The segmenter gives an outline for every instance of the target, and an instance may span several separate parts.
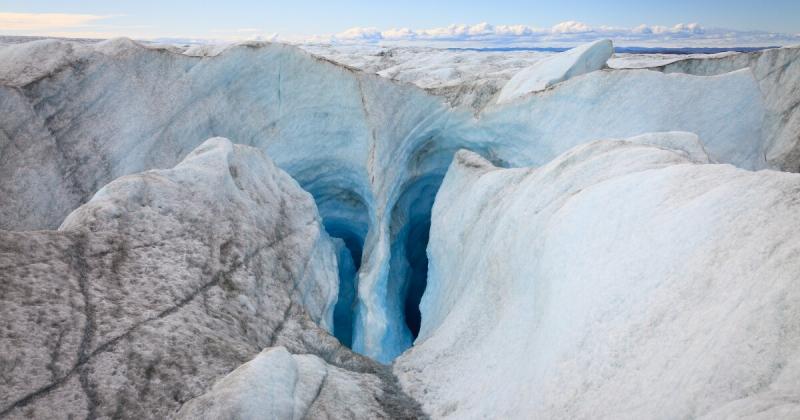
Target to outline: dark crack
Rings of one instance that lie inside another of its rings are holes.
[[[88,282],[88,274],[90,269],[85,259],[87,235],[83,233],[78,235],[74,238],[73,246],[68,250],[73,270],[77,273],[79,288],[84,300],[84,311],[85,321],[84,330],[78,350],[77,358],[77,362],[81,367],[79,370],[79,380],[81,387],[87,398],[87,407],[88,413],[86,419],[93,420],[97,417],[98,396],[90,381],[88,367],[84,366],[89,357],[88,352],[91,347],[95,332],[95,311],[91,301],[91,295]]]
[[[47,366],[47,367],[51,374],[51,381],[55,381],[58,377],[58,372],[57,365],[60,358],[60,352],[64,337],[67,331],[66,329],[61,329],[59,333],[58,337],[54,346],[50,353],[50,357],[51,359]]]
[[[328,378],[329,372],[328,368],[326,367],[324,375],[315,395],[312,400],[309,404],[305,414],[303,415],[302,419],[310,419],[309,414],[311,412],[314,405],[319,398],[322,393],[323,389],[324,388]]]

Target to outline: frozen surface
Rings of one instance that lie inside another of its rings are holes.
[[[798,293],[798,175],[760,169],[800,169],[800,48],[698,57],[612,56],[606,42],[561,54],[344,46],[292,46],[256,42],[219,46],[147,46],[125,39],[82,43],[52,39],[0,46],[0,216],[1,352],[0,417],[39,417],[52,410],[87,417],[165,417],[183,406],[182,417],[422,417],[419,405],[403,391],[386,363],[393,361],[404,386],[435,417],[640,418],[728,418],[734,415],[797,418]]]
[[[706,76],[722,74],[743,69],[749,70],[758,83],[763,96],[766,110],[765,120],[763,125],[765,150],[765,157],[772,167],[786,171],[799,172],[800,166],[800,48],[784,48],[763,51],[759,53],[731,54],[704,59],[692,58],[662,65],[658,69],[667,73],[679,73]]]
[[[220,380],[205,394],[184,405],[174,418],[179,419],[292,419],[315,418],[345,418],[360,419],[381,418],[387,415],[376,399],[382,395],[381,381],[372,375],[356,373],[330,365],[315,355],[293,355],[282,347],[266,348],[252,360],[244,364]]]
[[[336,247],[325,232],[311,196],[259,150],[216,137],[203,143],[173,169],[149,171],[120,178],[100,189],[91,200],[70,214],[58,231],[0,232],[0,321],[0,350],[4,380],[0,385],[0,418],[49,418],[56,413],[79,417],[167,418],[188,401],[186,418],[197,418],[202,411],[208,419],[237,415],[241,418],[287,417],[379,418],[420,416],[418,406],[401,391],[387,368],[351,352],[330,335],[338,287]],[[269,346],[279,346],[238,369],[209,390],[213,383]]]
[[[415,345],[395,362],[395,371],[405,388],[436,418],[598,418],[602,419],[677,418],[793,418],[800,415],[800,330],[800,287],[796,280],[800,272],[800,202],[800,175],[769,171],[750,172],[728,165],[710,164],[695,135],[663,132],[623,141],[598,141],[578,146],[539,168],[499,169],[472,152],[458,152],[435,201],[428,254],[430,259],[428,287],[422,301],[422,329]]]
[[[150,171],[120,178],[99,190],[90,201],[71,213],[57,231],[0,232],[0,316],[4,327],[0,336],[0,354],[15,365],[10,371],[4,363],[4,380],[0,385],[0,416],[41,418],[58,413],[86,416],[112,417],[121,408],[128,417],[165,417],[212,382],[269,345],[297,334],[293,325],[304,325],[308,335],[324,343],[324,329],[330,330],[338,283],[335,248],[323,229],[311,196],[258,150],[217,138],[206,141],[173,169]]]
[[[656,53],[652,54],[630,53],[615,53],[613,57],[608,60],[608,66],[612,68],[644,68],[655,67],[679,61],[690,59],[696,59],[705,60],[740,55],[734,52],[722,52],[724,53],[706,54],[672,54]]]
[[[490,80],[508,80],[518,71],[554,54],[550,52],[530,51],[485,51],[412,47],[387,47],[308,45],[301,47],[314,54],[397,81],[412,83],[422,88],[430,89],[455,86],[459,84]]]
[[[516,74],[557,53],[550,51],[454,49],[442,49],[406,46],[347,45],[307,44],[299,47],[318,56],[394,80],[414,84],[431,92],[445,97],[453,104],[481,107],[507,83]],[[644,68],[660,66],[670,63],[690,59],[701,60],[731,56],[741,54],[726,52],[714,54],[616,53],[606,62],[610,68]],[[217,45],[198,45],[187,50],[184,54],[215,55],[226,47]]]
[[[496,102],[500,104],[513,101],[530,93],[540,91],[555,84],[576,76],[602,69],[615,50],[610,40],[601,40],[592,43],[580,46],[562,53],[550,56],[515,74],[503,87],[497,97]]]
[[[642,69],[630,70],[604,69],[572,77],[547,89],[506,104],[490,104],[497,85],[463,84],[428,90],[355,69],[283,44],[248,43],[211,51],[180,52],[119,39],[89,45],[50,40],[3,47],[1,57],[31,57],[0,68],[0,228],[19,230],[57,227],[70,211],[89,200],[100,187],[123,175],[175,165],[205,138],[223,136],[264,151],[313,196],[328,234],[343,240],[354,262],[356,296],[351,316],[353,349],[382,362],[389,362],[411,344],[414,334],[405,324],[404,303],[409,280],[405,241],[424,222],[425,214],[408,211],[412,196],[429,203],[456,150],[465,147],[503,166],[542,165],[576,145],[600,138],[623,138],[653,131],[683,130],[699,135],[710,160],[752,169],[800,166],[793,154],[800,140],[791,136],[795,97],[781,94],[797,88],[797,49],[783,49],[751,55],[761,66],[757,72],[747,65],[708,75]],[[470,98],[464,106],[454,105],[453,98]],[[436,52],[419,52],[429,62]],[[471,70],[481,74],[483,63]]]

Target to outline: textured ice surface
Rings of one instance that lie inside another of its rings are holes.
[[[397,81],[411,83],[426,89],[447,87],[480,80],[499,79],[505,81],[518,71],[553,53],[529,51],[511,52],[488,52],[468,50],[442,50],[430,48],[396,47],[392,48],[375,47],[310,45],[302,47],[307,51],[353,67]]]
[[[326,333],[316,325],[330,330],[337,291],[336,256],[309,194],[257,150],[218,138],[206,141],[173,169],[152,171],[123,177],[101,188],[90,201],[70,214],[57,231],[0,232],[0,318],[3,324],[0,340],[4,381],[0,382],[0,416],[40,418],[57,415],[113,417],[118,409],[128,417],[163,417],[180,407],[181,403],[203,392],[205,387],[265,347],[298,335],[296,324],[305,327],[308,342],[325,342]]]
[[[764,79],[758,79],[750,67],[708,76],[645,70],[601,70],[577,76],[508,104],[488,105],[483,88],[467,84],[458,86],[460,98],[477,95],[482,107],[452,106],[452,98],[343,66],[285,45],[250,43],[192,57],[162,48],[146,48],[128,40],[114,40],[92,45],[75,45],[62,41],[42,41],[5,47],[0,52],[3,57],[35,57],[27,61],[37,65],[0,65],[0,227],[7,229],[56,228],[70,211],[86,201],[103,185],[122,175],[174,165],[205,138],[219,136],[264,150],[306,190],[313,195],[328,233],[345,241],[349,251],[362,250],[358,267],[352,348],[381,361],[390,361],[407,347],[414,335],[404,321],[404,290],[408,290],[406,263],[397,254],[413,228],[411,218],[394,217],[407,211],[401,202],[414,190],[443,176],[456,150],[467,147],[498,164],[509,166],[541,165],[574,146],[600,138],[624,138],[651,131],[681,130],[698,134],[711,160],[755,170],[793,159],[797,138],[774,141],[798,108],[778,91],[764,91],[766,85],[796,90],[795,49],[783,49],[763,61]],[[790,84],[763,84],[777,73]]]
[[[663,132],[624,141],[598,141],[576,147],[539,168],[499,169],[472,152],[458,153],[437,196],[432,218],[428,287],[422,301],[422,330],[414,346],[394,363],[402,384],[434,417],[471,418],[750,418],[793,418],[800,415],[800,332],[796,327],[800,319],[800,259],[800,202],[800,175],[769,171],[750,172],[729,165],[709,164],[694,135]]]
[[[174,418],[179,419],[291,419],[316,418],[346,418],[359,419],[382,418],[387,415],[376,399],[382,393],[380,380],[374,376],[356,373],[330,365],[315,355],[292,355],[284,347],[266,348],[252,360],[244,364],[220,380],[205,394],[184,405]]]
[[[657,68],[667,73],[680,73],[706,76],[723,74],[741,69],[748,70],[758,82],[765,103],[766,113],[763,125],[765,158],[773,168],[795,172],[800,171],[800,48],[769,49],[759,53],[731,54],[704,59],[693,58],[670,63]]]
[[[601,40],[592,43],[580,46],[562,53],[550,56],[515,74],[503,87],[497,96],[496,102],[500,104],[513,101],[530,93],[540,91],[555,84],[579,75],[602,69],[615,50],[610,40]]]
[[[632,53],[615,53],[613,57],[608,60],[608,67],[621,69],[626,68],[647,68],[660,66],[679,61],[694,59],[706,60],[720,58],[739,54],[735,52],[723,52],[712,54],[672,54],[656,53],[652,54]]]
[[[125,176],[101,188],[89,202],[70,214],[58,231],[0,232],[0,363],[0,418],[116,417],[129,418],[165,418],[197,396],[184,410],[187,418],[225,418],[238,414],[238,418],[291,417],[418,418],[418,406],[402,392],[386,367],[351,352],[330,335],[338,286],[336,249],[325,232],[311,196],[259,150],[217,138],[206,141],[174,168]],[[269,346],[280,346],[234,372],[209,391],[211,384]]]

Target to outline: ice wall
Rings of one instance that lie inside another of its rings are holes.
[[[684,133],[660,133],[622,141],[599,141],[577,146],[539,168],[499,169],[472,152],[458,152],[435,200],[430,238],[428,287],[422,301],[422,329],[414,347],[395,361],[395,371],[404,386],[434,418],[751,418],[794,418],[800,411],[798,383],[800,379],[800,287],[796,280],[800,272],[800,205],[797,200],[800,175],[769,171],[750,172],[728,165],[710,164],[696,136]]]
[[[698,75],[717,75],[736,70],[744,69],[750,72],[757,81],[765,103],[766,112],[763,128],[765,157],[769,167],[786,171],[796,172],[800,171],[800,48],[779,48],[755,53],[730,55],[711,59],[687,59],[674,62],[656,68],[667,73],[680,73]]]

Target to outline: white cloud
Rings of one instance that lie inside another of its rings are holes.
[[[108,18],[110,16],[103,16],[87,14],[44,13],[14,13],[0,12],[0,31],[33,31],[42,30],[61,29],[85,26],[96,21]]]
[[[412,29],[406,28],[382,30],[372,27],[356,27],[332,36],[314,36],[305,40],[310,42],[369,43],[405,43],[441,45],[469,43],[474,46],[565,46],[608,37],[620,46],[674,46],[679,47],[702,46],[725,46],[732,47],[790,45],[800,43],[800,36],[793,34],[785,34],[754,31],[740,31],[727,29],[705,28],[697,23],[681,23],[671,26],[649,25],[644,24],[631,28],[624,28],[608,26],[593,26],[579,21],[568,21],[559,23],[548,29],[537,28],[524,25],[493,25],[485,22],[476,24],[454,24],[444,27],[421,29]]]
[[[382,33],[377,28],[371,27],[363,28],[359,27],[355,27],[335,35],[336,39],[347,40],[353,40],[376,41],[382,39],[383,37]]]
[[[678,32],[690,33],[697,34],[703,34],[705,31],[699,24],[695,23],[691,23],[689,24],[678,24],[673,27],[673,31]]]
[[[382,39],[392,40],[413,39],[416,37],[416,33],[412,30],[408,28],[394,28],[381,32]]]
[[[592,32],[593,30],[590,26],[584,23],[575,21],[566,21],[553,26],[551,30],[554,33],[568,33],[566,34],[575,33],[583,33]]]
[[[533,28],[523,25],[499,25],[495,27],[495,34],[503,36],[528,36],[533,34],[537,32],[541,32],[542,30]]]

